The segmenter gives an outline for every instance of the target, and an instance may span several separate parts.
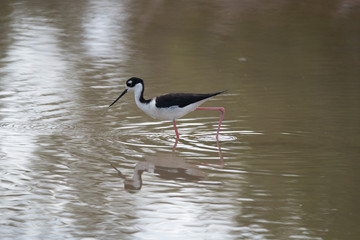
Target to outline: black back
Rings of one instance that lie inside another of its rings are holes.
[[[206,99],[210,97],[215,96],[224,92],[225,91],[221,91],[221,92],[212,93],[208,94],[201,94],[181,93],[176,93],[163,95],[156,98],[156,107],[161,108],[167,108],[173,106],[178,106],[181,108],[193,103]]]

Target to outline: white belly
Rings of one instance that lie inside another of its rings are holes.
[[[138,107],[148,115],[153,118],[155,119],[166,120],[172,120],[177,119],[193,111],[205,101],[205,100],[194,103],[182,108],[175,106],[167,108],[157,108],[155,105],[155,101],[153,98],[150,103],[140,103],[142,102],[136,100],[136,103]]]

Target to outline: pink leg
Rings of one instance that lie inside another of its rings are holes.
[[[174,144],[173,148],[172,153],[175,154],[175,152],[178,142],[179,138],[176,138],[175,144]]]
[[[178,140],[179,138],[179,134],[176,126],[175,119],[173,120],[173,124],[177,138]]]
[[[221,107],[199,107],[194,110],[218,110],[222,113],[221,114],[218,127],[216,137],[217,141],[218,139],[219,133],[222,122],[224,116],[225,110],[225,108]]]

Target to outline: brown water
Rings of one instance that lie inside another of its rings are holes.
[[[0,7],[0,239],[184,239],[320,239],[359,239],[360,131],[360,2],[355,0],[331,1],[160,1],[44,1],[2,1]],[[219,112],[197,111],[177,121],[181,138],[174,150],[175,136],[171,122],[152,120],[136,108],[132,94],[127,94],[112,108],[107,107],[123,90],[126,79],[133,76],[144,77],[146,85],[145,97],[150,97],[169,92],[199,92],[230,91],[209,101],[202,106],[223,106],[226,110],[219,143],[214,140]]]

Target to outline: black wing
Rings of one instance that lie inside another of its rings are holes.
[[[221,91],[221,92],[212,93],[208,94],[200,94],[182,93],[178,93],[168,94],[157,97],[156,98],[156,107],[161,108],[167,108],[173,106],[177,106],[181,107],[181,108],[193,103],[215,96],[224,92],[225,91]]]

